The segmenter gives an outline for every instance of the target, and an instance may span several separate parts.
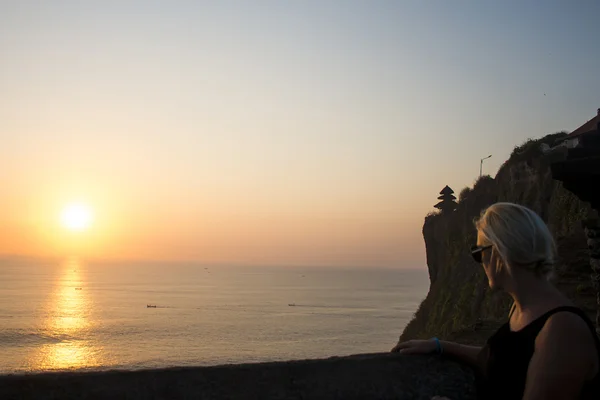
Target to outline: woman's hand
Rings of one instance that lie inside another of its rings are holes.
[[[397,352],[401,354],[430,354],[435,352],[437,348],[437,343],[433,340],[412,340],[404,342],[399,342],[390,352]]]

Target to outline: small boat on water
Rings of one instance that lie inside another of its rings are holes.
[[[158,306],[154,305],[147,304],[147,308],[155,308]]]
[[[288,306],[292,307],[297,305],[294,303],[290,303],[289,302]]]
[[[82,290],[82,287],[76,287],[75,290]]]

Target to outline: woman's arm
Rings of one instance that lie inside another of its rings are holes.
[[[469,364],[473,366],[477,366],[477,358],[482,348],[478,346],[468,346],[446,341],[440,341],[441,349],[444,356],[452,357]],[[401,354],[430,354],[436,351],[437,346],[434,339],[428,340],[412,340],[398,343],[392,350],[392,352],[398,352]]]
[[[441,341],[441,345],[442,349],[444,355],[448,355],[472,366],[478,366],[478,357],[482,349],[482,346],[472,346],[464,345],[457,343],[453,342]]]
[[[579,398],[585,380],[591,378],[592,374],[600,368],[597,364],[596,357],[595,344],[589,328],[582,318],[572,313],[562,312],[551,316],[536,338],[534,354],[529,365],[525,390],[523,400],[551,400],[574,399]]]

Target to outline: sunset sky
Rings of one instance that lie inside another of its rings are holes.
[[[207,263],[425,268],[425,258],[421,227],[441,188],[448,183],[457,193],[478,178],[480,158],[493,154],[484,164],[484,172],[494,175],[513,149],[525,139],[577,127],[594,116],[600,104],[600,3],[596,1],[487,1],[46,1],[0,1],[0,254],[40,256],[73,254],[111,259],[188,260]],[[61,211],[73,201],[89,206],[94,218],[88,230],[70,231],[61,223]]]

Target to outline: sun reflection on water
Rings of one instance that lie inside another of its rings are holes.
[[[48,338],[48,342],[39,347],[31,361],[30,369],[39,370],[64,369],[94,367],[99,365],[99,349],[92,345],[89,336],[91,325],[91,319],[92,303],[85,288],[85,277],[80,264],[76,259],[70,259],[61,268],[61,273],[55,284],[55,288],[50,296],[44,324],[42,330]]]

